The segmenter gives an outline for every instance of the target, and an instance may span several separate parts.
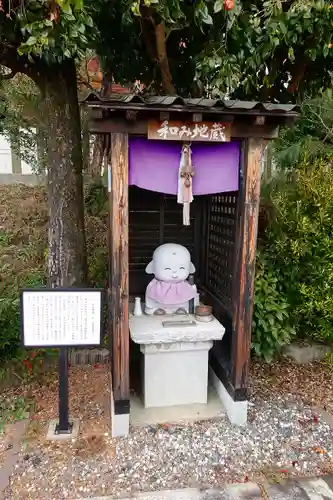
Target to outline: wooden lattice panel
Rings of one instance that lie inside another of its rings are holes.
[[[145,268],[150,261],[154,251],[160,244],[167,243],[177,243],[186,246],[191,253],[194,254],[194,234],[195,206],[191,207],[191,226],[182,226],[182,206],[177,203],[177,197],[157,193],[140,189],[134,186],[129,186],[129,280],[130,294],[134,295],[139,295],[143,294],[149,281],[151,280],[152,276],[145,273]]]
[[[208,220],[208,241],[207,264],[207,287],[224,305],[230,312],[232,308],[232,288],[235,248],[236,215],[237,201],[237,192],[231,192],[212,196],[209,209]]]
[[[163,197],[163,211],[162,215],[163,223],[163,239],[162,243],[176,243],[185,246],[190,252],[192,255],[194,244],[194,214],[195,210],[193,203],[191,209],[190,226],[183,226],[183,208],[181,204],[177,203],[177,196],[165,195]]]
[[[151,259],[154,250],[160,243],[160,194],[130,187],[129,192],[129,265],[130,269],[140,270],[144,273],[145,268]]]

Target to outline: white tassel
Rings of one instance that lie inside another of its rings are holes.
[[[188,226],[190,225],[190,203],[183,202],[183,225]]]
[[[194,174],[193,168],[191,160],[191,150],[189,144],[185,144],[182,146],[182,150],[180,162],[178,184],[178,191],[177,202],[183,205],[183,225],[190,226],[190,204],[193,200],[192,187],[192,178]]]

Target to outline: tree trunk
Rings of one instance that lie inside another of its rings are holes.
[[[163,89],[167,95],[176,95],[177,93],[172,81],[172,76],[170,70],[166,46],[166,39],[165,26],[163,22],[156,25],[155,28],[156,44],[157,60],[160,70],[161,74],[161,78]]]
[[[51,287],[61,287],[80,286],[87,283],[87,267],[86,244],[84,224],[84,206],[80,117],[76,83],[76,73],[74,61],[70,60],[55,67],[44,68],[41,74],[46,110],[47,170],[48,201],[49,213],[49,242],[48,255],[49,283]]]

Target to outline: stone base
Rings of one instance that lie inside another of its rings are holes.
[[[125,414],[118,414],[120,415],[113,414],[111,418],[112,427],[111,431],[112,433],[112,437],[125,437],[129,435],[129,413]]]
[[[56,427],[58,423],[58,420],[52,420],[49,425],[46,437],[46,440],[62,441],[66,441],[76,439],[78,435],[79,431],[80,421],[77,419],[75,419],[71,421],[73,425],[72,430],[70,433],[66,434],[57,434],[55,431]]]
[[[111,437],[125,437],[129,435],[129,424],[130,416],[129,411],[123,412],[116,412],[114,403],[113,394],[111,390]],[[112,388],[112,381],[110,385]]]
[[[176,342],[164,344],[142,344],[140,347],[144,357],[144,376],[143,384],[144,404],[145,408],[195,404],[198,403],[207,404],[208,378],[208,352],[212,346],[213,341],[205,341],[203,342]]]
[[[131,396],[130,426],[134,427],[139,427],[149,425],[167,424],[176,425],[192,422],[225,418],[225,411],[222,403],[212,384],[208,385],[208,395],[207,404],[180,405],[164,407],[145,408],[142,399],[135,395]]]
[[[284,348],[284,354],[289,357],[293,359],[296,363],[300,364],[304,364],[312,362],[316,360],[320,360],[324,359],[329,352],[331,352],[331,348],[328,346],[317,344],[307,345],[303,345],[294,343],[289,345]]]
[[[248,401],[234,401],[222,383],[216,375],[212,368],[209,368],[209,377],[223,404],[229,419],[231,423],[240,426],[247,424],[247,417]]]

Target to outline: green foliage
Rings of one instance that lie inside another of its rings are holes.
[[[42,132],[45,117],[43,113],[43,109],[40,92],[35,83],[28,76],[21,74],[17,74],[10,80],[0,81],[0,96],[3,100],[0,101],[0,108],[1,124],[0,129],[10,143],[16,155],[22,159],[31,166],[34,171],[38,171],[40,166],[37,151],[37,131]]]
[[[261,253],[258,253],[255,286],[253,321],[252,348],[254,355],[265,360],[267,362],[271,362],[283,346],[289,343],[296,334],[290,323],[289,312],[289,305],[286,297],[282,289],[278,274],[272,266],[266,261]]]
[[[19,345],[20,324],[19,309],[19,300],[16,294],[8,294],[8,296],[2,296],[0,299],[0,332],[1,330],[0,339],[0,359],[12,355]]]
[[[331,44],[333,12],[328,2],[322,0],[282,2],[277,0],[268,0],[256,2],[249,0],[236,3],[238,7],[229,15],[223,34],[216,41],[212,39],[199,58],[199,68],[200,78],[205,80],[211,87],[234,92],[238,98],[253,98],[264,100],[275,98],[281,101],[289,101],[295,92],[299,95],[316,93],[319,89],[327,87],[330,81],[330,69],[332,62],[333,52]]]
[[[26,415],[29,411],[30,407],[30,404],[23,396],[8,396],[6,397],[0,396],[0,435],[3,433],[5,425],[21,420],[25,419]]]
[[[228,11],[224,10],[222,0],[210,1],[183,2],[179,0],[160,0],[148,1],[128,0],[120,2],[101,2],[94,12],[93,19],[101,34],[96,48],[104,63],[104,68],[112,73],[118,81],[133,82],[138,79],[156,92],[161,89],[158,68],[162,60],[158,54],[156,27],[163,23],[165,30],[165,47],[173,83],[178,93],[182,95],[197,93],[206,94],[231,95],[238,98],[268,100],[275,99],[286,102],[294,100],[295,96],[314,95],[330,85],[333,54],[332,33],[333,10],[329,2],[322,0],[295,0],[288,2],[277,0],[236,0],[234,9]]]
[[[92,286],[97,287],[107,288],[108,284],[108,249],[106,233],[108,229],[104,223],[107,220],[108,210],[107,189],[102,182],[95,182],[87,187],[85,199],[85,204],[87,212],[93,219],[95,222],[96,237],[98,234],[98,226],[100,226],[103,237],[103,241],[93,239],[89,245],[88,269],[89,279]]]
[[[85,205],[87,210],[90,215],[97,216],[106,216],[108,212],[107,199],[107,188],[103,185],[102,180],[99,182],[95,182],[88,186],[87,192],[85,198]]]
[[[333,157],[333,94],[332,89],[328,89],[317,97],[313,99],[308,99],[303,102],[301,108],[301,114],[300,118],[293,127],[289,127],[282,130],[279,138],[274,145],[274,154],[279,168],[285,169],[289,169],[302,162],[310,162],[318,158],[329,160]]]
[[[330,164],[319,159],[312,164],[304,164],[291,174],[283,174],[270,185],[270,200],[272,204],[274,216],[261,242],[263,256],[269,263],[270,267],[279,278],[280,287],[289,305],[290,318],[299,337],[333,343],[333,252],[332,238],[333,216],[333,172]]]
[[[81,0],[57,0],[50,2],[45,0],[5,1],[1,1],[0,24],[1,28],[0,35],[0,45],[9,43],[17,48],[20,55],[25,55],[41,57],[49,64],[59,63],[68,58],[83,57],[88,46],[96,37],[98,33],[91,17],[91,12],[94,7],[94,2],[86,3]]]
[[[8,358],[14,355],[18,350],[20,343],[20,315],[19,290],[24,287],[31,288],[42,286],[45,286],[46,282],[45,277],[38,272],[30,271],[30,272],[24,279],[24,280],[16,285],[4,286],[0,299],[0,359]]]
[[[39,370],[40,362],[52,352],[48,350],[30,350],[26,351],[19,348],[20,338],[19,291],[23,288],[29,288],[45,286],[47,281],[46,261],[47,229],[47,218],[46,195],[43,187],[30,187],[22,185],[0,186],[0,210],[4,229],[0,230],[0,277],[1,281],[0,304],[0,362],[15,356],[19,367],[24,363],[25,371],[33,375]],[[105,205],[107,198],[107,190],[98,184],[86,187],[86,221],[89,274],[89,284],[94,287],[107,288],[108,271],[107,220],[105,216]],[[17,368],[17,373],[22,376],[22,372]]]

